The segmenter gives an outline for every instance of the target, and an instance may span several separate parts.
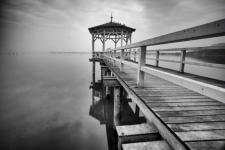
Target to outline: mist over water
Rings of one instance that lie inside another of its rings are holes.
[[[94,149],[103,150],[107,149],[107,141],[105,131],[105,126],[100,126],[98,121],[89,116],[89,108],[91,104],[91,90],[88,89],[91,81],[91,63],[88,62],[89,55],[43,54],[38,54],[32,55],[0,55],[0,66],[1,70],[0,79],[1,83],[0,88],[0,149],[5,150],[48,150],[52,149],[57,150],[87,150]]]

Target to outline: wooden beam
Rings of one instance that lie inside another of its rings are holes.
[[[144,142],[136,143],[132,143],[124,144],[122,145],[123,149],[124,150],[171,150],[170,146],[165,142],[167,141],[161,140],[159,141]]]
[[[120,126],[116,126],[116,130],[118,135],[118,148],[120,149],[122,148],[122,144],[129,143],[143,142],[159,140],[161,139],[161,137],[159,133],[156,128],[152,125],[147,124],[145,123],[141,123],[143,124],[126,125]]]
[[[103,81],[103,85],[106,86],[111,87],[115,87],[120,86],[119,81],[118,83],[117,79],[104,79]]]

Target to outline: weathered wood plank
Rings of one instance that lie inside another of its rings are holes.
[[[201,95],[197,96],[175,96],[171,97],[165,96],[151,96],[141,95],[143,96],[139,96],[142,97],[144,99],[153,99],[166,100],[164,99],[168,100],[172,100],[171,99],[173,100],[180,99],[204,99],[208,97],[206,97]]]
[[[208,116],[197,116],[181,117],[169,117],[161,118],[164,122],[168,124],[169,123],[184,123],[199,122],[208,122],[221,121],[225,121],[225,115],[212,115]]]
[[[143,94],[147,96],[150,95],[150,96],[159,95],[193,95],[191,96],[197,95],[201,95],[199,94],[194,92],[188,91],[189,92],[185,91],[152,91],[148,90],[150,91],[136,91],[137,94],[143,95]]]
[[[186,111],[160,111],[162,112],[158,111],[157,114],[161,117],[170,117],[185,116],[199,116],[210,115],[214,115],[225,114],[225,109],[221,110],[202,110]]]
[[[161,137],[158,131],[154,126],[149,124],[144,123],[142,124],[128,125],[120,126],[116,126],[116,128],[118,136],[118,143],[119,149],[121,148],[122,144],[127,143],[141,142],[145,142],[159,140],[161,139]]]
[[[225,122],[206,122],[202,123],[190,123],[174,124],[167,124],[173,131],[178,132],[188,131],[199,130],[220,130],[218,129],[222,130],[221,129],[225,130]]]
[[[146,86],[142,88],[134,88],[134,91],[138,91],[136,92],[140,91],[149,92],[147,91],[151,91],[155,92],[153,91],[157,92],[158,90],[158,92],[165,91],[178,91],[179,92],[180,91],[187,92],[191,92],[195,93],[192,91],[187,89],[181,88],[177,87],[179,86],[175,87],[168,86],[168,87],[163,86],[163,87],[154,86],[146,87]],[[153,85],[155,84],[150,84]],[[163,84],[162,82],[161,84]]]
[[[117,78],[113,79],[109,79],[103,80],[104,87],[105,86],[111,87],[120,86],[118,81],[115,79]]]
[[[189,141],[196,141],[213,140],[225,140],[225,130],[211,130],[209,131],[196,131],[180,132],[175,132],[178,137],[180,137],[180,139],[186,142]]]
[[[225,106],[195,106],[179,107],[172,107],[166,106],[168,107],[151,107],[153,110],[157,112],[158,111],[176,111],[191,110],[209,110],[213,109],[217,110],[221,109],[225,109]]]
[[[176,103],[191,102],[217,102],[217,101],[210,99],[168,99],[170,100],[164,99],[144,99],[144,100],[146,103],[151,102],[155,103],[154,102],[166,103],[170,102],[168,103]]]
[[[217,101],[211,102],[201,102],[203,101],[197,102],[188,102],[176,103],[172,102],[174,103],[168,102],[164,103],[158,102],[147,102],[149,101],[145,102],[151,107],[152,106],[213,106],[224,105],[220,102],[215,102]]]
[[[157,129],[152,125],[146,124],[147,123],[144,123],[140,124],[130,125],[116,126],[116,131],[117,129],[118,136],[125,136],[136,135],[145,134],[158,133]]]
[[[150,92],[152,91],[153,92],[192,92],[194,91],[189,91],[184,89],[176,88],[165,88],[151,89],[140,89],[134,88],[134,91],[137,92],[142,91],[147,92],[151,91]]]
[[[225,148],[225,140],[220,140],[218,141],[204,141],[186,142],[186,143],[190,148],[192,150],[224,150]]]
[[[170,146],[164,141],[162,140],[160,141],[156,141],[146,142],[136,143],[124,144],[122,145],[123,149],[124,150],[171,150]]]
[[[138,95],[142,97],[143,96],[158,97],[176,97],[180,96],[182,99],[182,97],[195,96],[202,96],[200,94],[196,93],[160,93],[154,94],[156,93],[153,94],[145,92],[147,93],[145,93],[137,92]]]

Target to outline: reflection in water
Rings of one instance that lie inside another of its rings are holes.
[[[92,95],[93,93],[92,100],[92,104],[90,107],[89,115],[96,119],[101,123],[99,124],[105,124],[107,137],[108,145],[108,149],[111,150],[118,150],[118,137],[115,129],[114,116],[114,92],[113,87],[106,87],[103,84],[103,75],[111,76],[110,70],[106,69],[106,70],[101,67],[101,80],[92,83],[90,87],[92,88]],[[145,118],[139,117],[139,115],[135,114],[128,103],[129,103],[129,99],[127,98],[127,94],[125,90],[122,89],[121,98],[121,104],[120,111],[119,124],[122,125],[128,125],[141,123],[146,122]],[[105,65],[101,63],[102,67],[103,66]],[[105,90],[108,88],[108,92]]]

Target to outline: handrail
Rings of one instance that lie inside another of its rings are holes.
[[[204,39],[214,37],[225,36],[225,19],[221,19],[223,20],[220,20],[205,24],[190,28],[182,30],[164,35],[157,37],[149,39],[135,43],[125,46],[120,47],[110,50],[111,51],[117,50],[134,48],[144,46],[148,46],[164,44],[170,43],[187,41],[200,39]]]
[[[205,47],[188,47],[176,48],[162,49],[154,49],[146,50],[150,52],[151,51],[180,51],[184,50],[191,51],[197,51],[212,50],[216,50],[225,49],[225,46],[209,46]]]

